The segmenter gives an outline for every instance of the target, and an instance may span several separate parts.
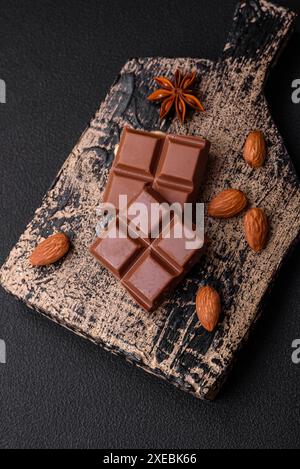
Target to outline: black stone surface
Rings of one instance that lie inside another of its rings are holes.
[[[0,291],[0,338],[7,342],[7,365],[0,365],[0,448],[23,447],[174,448],[300,448],[300,366],[291,363],[292,341],[300,336],[299,316],[300,304],[300,250],[299,246],[280,274],[266,309],[227,384],[215,404],[203,403],[146,374],[53,324]],[[2,0],[0,23],[1,39],[0,76],[7,84],[7,104],[0,104],[1,220],[0,234],[1,244],[0,260],[1,264],[23,230],[66,157],[105,95],[119,70],[130,56],[198,56],[216,60],[222,49],[230,26],[236,1],[232,0],[146,2],[127,0],[121,9],[119,1],[32,1]],[[267,97],[275,120],[285,139],[286,145],[300,176],[299,138],[300,106],[291,102],[291,82],[300,76],[300,21],[297,30],[270,76],[267,87]],[[298,0],[274,2],[291,7],[300,13]]]

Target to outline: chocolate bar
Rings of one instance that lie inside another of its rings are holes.
[[[151,217],[151,221],[146,220],[145,229],[143,224],[136,224],[136,218],[131,215],[118,214],[116,223],[111,225],[103,238],[98,238],[90,249],[96,259],[116,276],[138,304],[148,311],[154,310],[176,286],[199,259],[203,251],[204,238],[196,232],[194,225],[190,228],[183,224],[181,217],[162,206],[164,199],[150,187],[146,186],[134,200],[129,208],[128,213],[138,204],[143,204],[147,209],[147,218],[152,204],[159,204],[160,209],[158,217]],[[157,227],[159,232],[158,236],[153,237],[152,233]],[[189,241],[193,243],[192,247],[188,246]]]
[[[158,133],[150,133],[125,127],[121,136],[120,143],[103,197],[103,202],[109,202],[119,209],[119,194],[126,195],[128,199],[128,204],[142,191],[146,184],[151,184],[153,188],[163,196],[165,200],[171,204],[177,202],[183,204],[189,202],[195,202],[202,182],[206,167],[210,146],[208,141],[198,137],[188,136],[169,135]]]

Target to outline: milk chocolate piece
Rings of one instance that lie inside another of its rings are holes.
[[[183,204],[187,202],[195,202],[202,182],[206,167],[210,146],[210,142],[198,137],[159,134],[146,132],[125,127],[121,136],[120,143],[104,194],[102,201],[112,203],[118,210],[120,194],[127,195],[129,204],[142,190],[146,184],[151,184],[153,188],[163,196],[165,200],[171,204],[177,202]]]
[[[143,230],[135,224],[136,218],[126,217],[125,221],[122,213],[118,214],[116,228],[114,224],[109,227],[105,237],[97,239],[90,249],[96,259],[116,276],[138,304],[148,311],[154,310],[176,286],[199,259],[203,251],[203,238],[183,225],[180,217],[164,207],[156,220],[151,220],[147,227],[159,226],[159,235],[153,239],[150,228]],[[131,208],[137,203],[144,203],[148,209],[151,203],[162,204],[164,199],[150,187],[146,186],[131,204]],[[191,247],[186,244],[191,241],[195,244]],[[122,232],[122,237],[118,236]]]

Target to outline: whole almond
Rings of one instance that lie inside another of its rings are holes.
[[[221,312],[221,302],[220,297],[217,291],[213,288],[209,286],[206,286],[199,289],[196,298],[196,309],[198,318],[202,325],[207,331],[212,332],[216,327],[219,321],[220,316]]]
[[[244,146],[244,158],[247,163],[253,168],[258,168],[264,165],[266,155],[266,145],[264,136],[261,131],[252,131],[248,136]]]
[[[268,225],[268,221],[266,215],[264,211],[258,208],[251,208],[246,214],[244,218],[244,224],[245,236],[248,243],[250,247],[253,251],[258,252],[262,251],[266,245],[269,230]]]
[[[246,207],[248,203],[246,195],[242,191],[234,189],[227,189],[220,193],[209,203],[208,208],[208,212],[209,216],[219,218],[230,218],[240,213]]]
[[[64,256],[68,251],[70,247],[70,243],[69,239],[64,233],[58,233],[51,236],[43,241],[35,248],[30,257],[30,261],[31,265],[36,266],[43,266],[51,264],[56,262]]]

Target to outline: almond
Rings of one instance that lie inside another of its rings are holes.
[[[220,297],[217,291],[213,288],[209,286],[206,286],[199,289],[196,298],[196,309],[199,320],[204,328],[211,333],[215,329],[219,321],[220,316],[221,312],[221,302]]]
[[[266,155],[266,145],[264,136],[261,131],[252,131],[248,136],[244,146],[244,158],[247,163],[253,168],[258,168],[264,165]]]
[[[266,245],[269,230],[268,225],[268,221],[264,211],[258,208],[251,208],[246,214],[244,220],[244,224],[245,236],[248,243],[250,247],[253,251],[258,252],[262,251]]]
[[[209,203],[208,208],[208,212],[209,216],[213,217],[222,218],[229,218],[234,216],[238,214],[246,207],[248,202],[247,198],[243,192],[235,189],[228,189],[220,193]]]
[[[30,257],[30,261],[31,265],[36,266],[43,266],[48,265],[54,263],[63,257],[68,251],[70,247],[70,243],[69,239],[64,233],[58,233],[51,236],[43,241],[35,248]]]

